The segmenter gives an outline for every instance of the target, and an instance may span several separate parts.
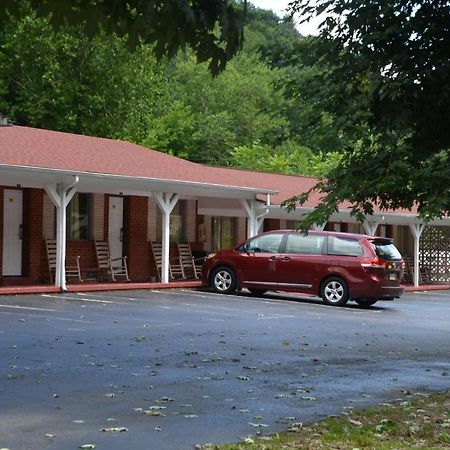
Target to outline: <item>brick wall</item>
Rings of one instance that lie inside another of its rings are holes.
[[[56,219],[56,208],[53,203],[49,196],[44,191],[43,198],[43,235],[44,239],[56,239],[56,232],[55,234],[56,227],[55,223]]]
[[[130,196],[126,198],[124,206],[125,253],[128,258],[128,268],[130,277],[133,282],[142,282],[150,280],[150,250],[147,243],[148,231],[148,201],[147,197]]]
[[[185,208],[185,216],[184,218],[186,222],[186,242],[193,242],[197,240],[196,232],[197,228],[197,222],[196,218],[197,214],[197,200],[186,200],[185,203],[186,207]]]
[[[23,228],[23,244],[24,248],[23,255],[23,275],[30,278],[35,282],[41,281],[42,277],[42,259],[44,247],[43,246],[43,203],[44,191],[40,189],[24,189]]]
[[[0,255],[0,285],[2,285],[2,281],[3,259],[3,210],[4,192],[4,188],[0,186],[0,250],[1,248]]]
[[[154,197],[149,197],[148,200],[148,241],[156,241],[157,237],[157,231],[156,233],[157,228],[157,224],[156,223],[158,215],[157,213],[157,209],[159,208]]]
[[[91,219],[92,235],[92,239],[95,240],[101,241],[105,239],[104,236],[105,208],[105,194],[96,193],[91,195]]]
[[[278,219],[269,219],[265,218],[263,223],[263,227],[262,227],[264,232],[274,230],[280,229],[280,220]]]
[[[238,219],[237,234],[237,238],[236,242],[240,242],[246,239],[247,239],[247,221],[246,217],[239,217]]]

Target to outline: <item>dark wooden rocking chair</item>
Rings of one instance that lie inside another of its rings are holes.
[[[185,279],[186,277],[184,271],[183,266],[179,257],[174,258],[169,258],[169,279]],[[151,243],[152,252],[155,263],[160,281],[162,280],[162,243],[153,241]]]
[[[115,258],[111,258],[110,253],[110,249],[108,241],[95,241],[95,245],[98,268],[102,271],[106,272],[107,275],[111,277],[112,281],[117,281],[117,277],[123,277],[127,282],[131,281],[128,274],[127,259],[126,256]]]
[[[47,256],[49,271],[50,282],[53,283],[55,278],[56,264],[56,259],[57,247],[55,239],[47,239],[45,242],[46,246]],[[80,256],[76,256],[75,261],[71,264],[66,261],[65,271],[67,280],[74,279],[80,282],[83,282],[80,266]]]
[[[205,258],[195,258],[192,254],[191,247],[189,243],[177,243],[178,251],[180,260],[186,277],[190,276],[193,278],[197,279],[201,278],[202,266]]]

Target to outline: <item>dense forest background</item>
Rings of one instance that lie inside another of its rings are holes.
[[[89,37],[81,27],[72,25],[55,26],[49,17],[38,15],[26,2],[21,10],[8,17],[0,31],[0,110],[15,124],[125,140],[200,163],[320,177],[338,164],[342,150],[350,141],[314,89],[320,74],[320,84],[327,83],[316,49],[315,38],[300,36],[290,19],[281,19],[269,11],[249,6],[243,50],[228,63],[226,70],[213,78],[206,63],[199,63],[191,51],[179,52],[175,58],[156,60],[151,43],[139,42],[131,52],[126,37],[104,32]]]

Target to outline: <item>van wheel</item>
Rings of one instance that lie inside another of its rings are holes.
[[[259,297],[263,295],[268,291],[264,289],[259,289],[247,288],[252,296]]]
[[[349,290],[344,280],[338,277],[330,277],[323,282],[321,288],[321,297],[324,303],[329,305],[336,306],[343,306],[348,302],[349,298]]]
[[[224,266],[215,269],[211,277],[211,285],[213,289],[216,293],[227,294],[233,294],[236,290],[236,277],[235,273],[231,268]]]
[[[377,301],[377,299],[355,299],[355,302],[360,306],[364,308],[370,307],[370,306],[374,305]]]

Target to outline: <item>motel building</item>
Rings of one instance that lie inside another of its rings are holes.
[[[295,227],[296,223],[318,203],[320,195],[315,193],[305,205],[290,213],[279,205],[284,199],[307,190],[317,182],[313,178],[204,166],[127,142],[11,125],[4,122],[0,127],[0,292],[30,292],[145,287],[194,279],[190,274],[184,273],[184,277],[172,270],[171,264],[178,259],[179,243],[188,243],[193,256],[200,258],[215,250],[228,247],[262,231]],[[323,229],[392,237],[407,262],[405,284],[445,284],[450,282],[450,219],[441,219],[425,224],[411,211],[378,211],[360,225],[350,214],[349,205],[342,204]],[[103,243],[113,260],[126,257],[127,273],[112,278],[107,268],[102,267],[97,256],[99,243]],[[80,274],[74,274],[75,265]]]

